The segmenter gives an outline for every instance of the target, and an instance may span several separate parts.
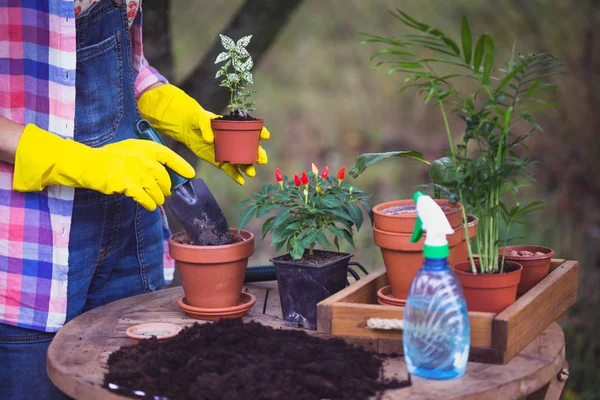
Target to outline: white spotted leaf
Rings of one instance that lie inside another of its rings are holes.
[[[218,63],[222,62],[230,58],[231,57],[230,53],[226,52],[221,52],[218,56],[215,61],[215,64]]]
[[[254,84],[253,80],[253,76],[252,73],[248,72],[244,72],[243,74],[243,78],[248,82],[251,84]]]
[[[234,41],[230,38],[222,34],[220,34],[221,41],[223,46],[226,50],[233,50],[236,46]]]
[[[236,45],[238,47],[246,47],[249,43],[252,37],[252,35],[248,35],[239,39]]]
[[[253,62],[252,58],[249,58],[240,66],[240,70],[243,71],[250,71],[253,66]]]
[[[236,46],[236,51],[241,57],[245,57],[250,55],[246,49],[246,48],[240,46]]]

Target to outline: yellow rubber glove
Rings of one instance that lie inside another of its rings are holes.
[[[212,130],[210,120],[219,116],[218,115],[205,110],[199,105],[197,101],[175,86],[167,84],[149,90],[143,93],[138,101],[138,107],[143,117],[149,121],[155,129],[184,144],[199,158],[223,170],[232,180],[241,185],[245,182],[242,172],[250,177],[256,176],[254,165],[246,165],[215,162],[214,147],[214,134]],[[264,148],[259,147],[257,164],[265,164],[269,161]],[[264,127],[260,134],[260,140],[266,140],[270,138],[270,132]]]
[[[194,168],[178,155],[166,147],[150,141],[131,139],[97,148],[92,148],[77,142],[59,137],[28,123],[19,142],[16,153],[13,189],[19,191],[41,191],[45,186],[58,184],[71,187],[92,189],[106,194],[121,193],[132,198],[151,212],[164,203],[165,197],[170,195],[171,181],[166,169],[165,165],[186,178],[192,178],[195,174]]]

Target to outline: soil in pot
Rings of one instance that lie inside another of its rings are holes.
[[[238,113],[230,112],[230,113],[220,117],[214,119],[219,120],[240,121],[255,121],[258,119],[246,114],[245,116]]]
[[[284,323],[289,326],[300,327],[313,330],[317,329],[317,304],[321,301],[346,287],[348,264],[352,254],[314,250],[314,254],[309,256],[308,251],[301,260],[293,260],[289,254],[277,257],[269,260],[274,264],[277,276],[278,285]]]
[[[464,261],[456,264],[453,267],[454,272],[456,273],[463,288],[468,311],[474,311],[495,313],[499,313],[515,302],[517,294],[517,287],[520,281],[523,268],[519,263],[506,260],[503,273],[496,272],[492,274],[472,274],[471,265],[469,261]],[[475,261],[476,267],[479,268],[479,261]]]
[[[227,400],[250,399],[254,400],[269,399],[369,399],[385,390],[403,387],[408,385],[395,379],[385,381],[381,379],[384,359],[395,356],[378,355],[350,345],[339,339],[322,339],[310,336],[303,331],[274,329],[255,322],[243,323],[241,319],[229,319],[214,323],[196,324],[183,330],[175,337],[160,343],[155,339],[142,340],[138,345],[122,347],[108,357],[108,371],[105,375],[104,386],[111,384],[121,387],[120,393],[136,398],[141,398],[132,394],[132,390],[144,391],[147,399],[157,395],[169,399],[222,399]]]
[[[377,205],[372,208],[374,221],[374,227],[386,232],[412,234],[417,217],[416,210],[416,206],[413,199],[407,199],[405,200],[398,200],[382,203]],[[454,205],[447,200],[435,199],[435,201],[442,209],[452,227],[456,229],[462,225],[462,214],[460,204]]]
[[[524,294],[536,285],[549,274],[551,260],[555,253],[552,249],[540,246],[535,246],[523,245],[521,246],[506,246],[506,253],[504,253],[504,248],[499,249],[499,253],[501,257],[505,254],[506,260],[517,262],[523,266],[522,276],[517,290],[517,294]]]

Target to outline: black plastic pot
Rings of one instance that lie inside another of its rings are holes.
[[[349,267],[351,254],[315,250],[315,253],[330,253],[339,255],[340,257],[321,265],[308,265],[293,261],[283,260],[286,256],[276,257],[270,260],[274,264],[277,278],[283,317],[285,325],[295,327],[300,327],[313,330],[317,329],[317,303],[343,289],[347,283],[347,275],[349,270],[356,279],[358,274]],[[356,265],[359,263],[351,263]],[[360,266],[361,270],[365,270]]]

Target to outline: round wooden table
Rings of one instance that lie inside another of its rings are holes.
[[[177,305],[177,300],[184,294],[181,286],[120,300],[87,312],[71,321],[57,333],[49,348],[47,362],[47,368],[50,378],[58,388],[75,399],[123,399],[102,387],[108,355],[122,346],[131,344],[124,331],[132,325],[147,322],[168,322],[187,326],[199,321],[187,317]],[[435,381],[412,377],[412,387],[385,392],[383,399],[517,399],[529,394],[528,399],[559,399],[568,374],[563,331],[555,322],[506,365],[469,363],[466,374],[462,378],[446,381]],[[281,312],[276,282],[248,284],[245,289],[257,297],[256,303],[245,319],[254,320],[276,328],[282,328]],[[403,358],[396,358],[392,364],[386,364],[385,375],[406,379],[406,372]],[[319,336],[326,336],[312,331],[306,332]]]

